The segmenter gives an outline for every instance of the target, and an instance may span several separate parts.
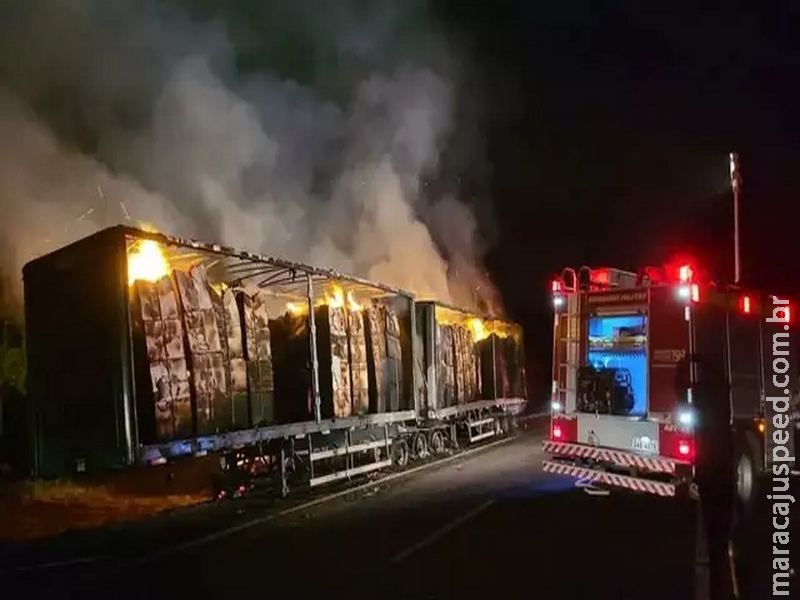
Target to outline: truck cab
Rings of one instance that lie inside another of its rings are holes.
[[[715,284],[689,264],[675,263],[634,272],[611,268],[565,270],[551,282],[554,313],[552,398],[550,438],[544,442],[544,470],[598,484],[669,497],[693,488],[697,455],[695,432],[699,419],[694,400],[698,391],[715,372],[721,381],[711,402],[727,403],[734,446],[739,502],[749,507],[760,475],[786,456],[787,470],[796,476],[798,468],[794,450],[798,442],[797,391],[797,334],[794,330],[790,301],[734,285]],[[776,454],[775,447],[779,441],[785,447]]]

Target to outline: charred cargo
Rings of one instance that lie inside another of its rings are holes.
[[[522,399],[526,397],[522,333],[518,325],[503,320],[484,317],[436,302],[416,302],[416,323],[418,335],[425,340],[423,356],[426,387],[426,406],[429,412],[463,406],[482,400]]]
[[[412,298],[399,291],[345,278],[332,272],[124,227],[112,227],[26,264],[24,271],[30,381],[35,470],[44,477],[121,467],[137,462],[144,448],[180,443],[190,448],[203,437],[299,422],[356,417],[395,410],[413,410],[414,404],[409,385],[412,357],[400,338],[409,338]],[[312,363],[319,363],[319,379],[312,377]],[[308,297],[312,282],[319,292],[318,297]]]
[[[358,464],[350,457],[336,477],[362,473],[404,460],[412,434],[419,454],[428,438],[441,450],[442,433],[462,411],[492,409],[525,399],[521,335],[514,324],[483,318],[432,302],[416,302],[408,292],[322,269],[126,227],[111,227],[28,263],[24,269],[33,471],[47,477],[166,462],[172,459],[277,442],[281,452],[296,453],[295,440],[308,439],[307,461],[338,460],[342,453],[364,452],[369,464]],[[334,474],[312,475],[312,482],[333,481]],[[317,434],[324,450],[313,451],[311,437]]]

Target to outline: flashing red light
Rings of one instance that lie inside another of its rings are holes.
[[[751,299],[749,296],[746,295],[741,298],[740,308],[742,313],[746,314],[750,314],[752,310]]]
[[[592,270],[591,275],[591,279],[592,283],[599,284],[603,284],[608,285],[611,281],[610,270],[607,268],[601,268]]]
[[[552,429],[552,435],[553,439],[561,439],[563,435],[562,428],[558,425],[554,425]]]
[[[692,440],[688,439],[679,439],[677,446],[677,453],[679,458],[684,460],[691,461],[694,459],[694,445]]]
[[[682,282],[687,282],[691,280],[693,275],[693,269],[688,265],[682,265],[679,269],[679,277]]]
[[[557,293],[561,291],[562,287],[561,283],[558,279],[554,279],[551,284],[551,288],[553,293]]]

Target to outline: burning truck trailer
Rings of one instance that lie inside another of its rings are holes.
[[[513,430],[516,425],[515,416],[523,409],[526,402],[526,392],[522,330],[517,324],[491,317],[481,316],[440,302],[418,301],[416,305],[416,335],[419,382],[422,388],[419,392],[425,417],[435,424],[429,442],[434,448],[439,447],[443,439],[440,429],[442,423],[450,423],[447,442],[456,446],[460,437],[472,443]],[[420,441],[416,441],[414,449],[418,454]]]
[[[418,340],[416,318],[427,310],[406,292],[331,271],[118,225],[27,263],[24,271],[34,473],[45,478],[159,464],[216,453],[233,481],[245,482],[255,475],[269,475],[285,495],[293,484],[316,486],[396,465],[405,467],[410,457],[426,457],[430,440],[435,451],[445,451],[442,432],[494,407],[518,406],[493,390],[491,398],[444,407],[435,402],[425,407],[416,367],[431,340]]]

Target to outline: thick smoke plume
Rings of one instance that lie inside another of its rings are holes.
[[[440,175],[440,155],[453,130],[459,76],[457,54],[435,30],[420,3],[407,0],[375,2],[366,14],[359,2],[222,2],[224,15],[189,14],[192,4],[91,0],[0,0],[0,135],[5,150],[0,155],[0,235],[5,249],[2,268],[16,277],[23,262],[103,227],[123,221],[152,223],[161,230],[341,270],[463,305],[485,304],[499,310],[496,293],[483,275],[476,222],[466,206],[451,197],[427,197],[424,181]]]

